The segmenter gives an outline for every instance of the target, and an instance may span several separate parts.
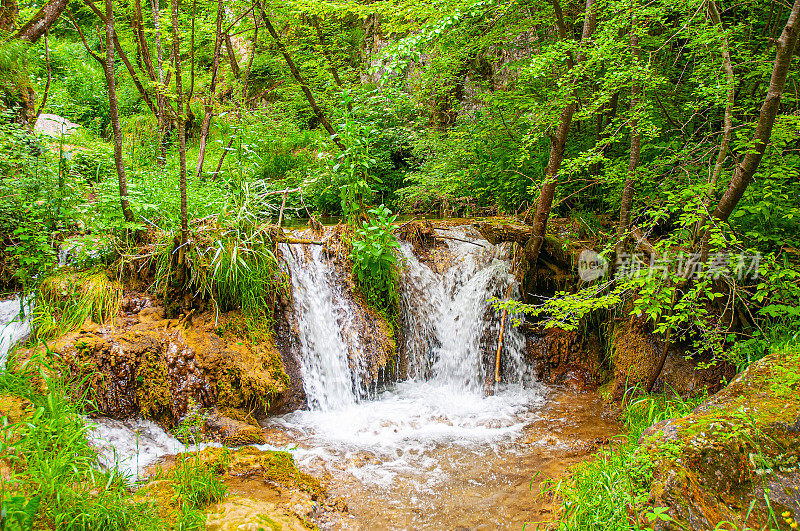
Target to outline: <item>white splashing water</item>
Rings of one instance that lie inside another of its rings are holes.
[[[524,337],[509,324],[505,329],[503,355],[503,382],[492,396],[485,396],[484,356],[489,353],[493,364],[499,330],[499,313],[491,308],[491,296],[515,295],[514,279],[503,249],[489,244],[464,228],[447,234],[479,244],[446,240],[446,257],[433,269],[414,255],[410,246],[403,245],[404,269],[401,288],[405,350],[409,367],[409,379],[383,390],[372,399],[359,401],[354,393],[340,400],[320,401],[319,396],[344,396],[348,379],[354,378],[348,367],[348,339],[341,328],[348,323],[332,283],[332,273],[319,252],[312,250],[312,263],[293,261],[291,265],[296,306],[302,315],[300,324],[303,347],[301,367],[311,410],[298,411],[273,420],[273,424],[295,431],[309,447],[293,452],[302,466],[321,459],[348,463],[359,451],[381,456],[377,463],[347,468],[361,480],[388,487],[397,474],[423,470],[430,472],[431,450],[442,445],[489,448],[515,440],[535,417],[546,396],[543,386],[527,381],[523,353]],[[426,482],[435,481],[436,474],[428,474]]]
[[[9,351],[20,341],[29,335],[31,331],[31,314],[32,306],[28,301],[21,305],[21,297],[17,297],[4,301],[0,301],[0,367],[4,366]],[[20,314],[21,306],[24,311],[23,315]]]
[[[354,404],[366,395],[365,386],[362,382],[363,363],[361,354],[364,350],[354,326],[357,310],[342,293],[342,287],[336,284],[334,267],[324,253],[322,246],[308,246],[292,250],[284,249],[291,273],[295,310],[298,317],[299,335],[302,353],[300,363],[304,380],[304,388],[310,409],[327,411],[345,408]]]
[[[89,440],[97,450],[99,464],[106,468],[115,468],[132,481],[137,481],[144,476],[145,469],[163,456],[201,449],[210,446],[205,444],[200,446],[186,445],[173,437],[157,424],[149,420],[137,419],[130,419],[122,421],[108,418],[86,420],[92,428],[89,432]]]

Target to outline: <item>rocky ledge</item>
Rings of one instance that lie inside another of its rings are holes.
[[[660,422],[646,430],[640,440],[640,457],[652,465],[653,479],[649,504],[667,508],[671,520],[659,523],[656,528],[666,530],[689,529],[791,529],[790,524],[800,516],[800,345],[785,347],[753,364],[729,385],[685,417]]]

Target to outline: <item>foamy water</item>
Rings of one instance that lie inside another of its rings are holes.
[[[9,351],[20,341],[30,334],[31,330],[31,312],[32,306],[28,301],[23,305],[24,311],[24,315],[20,315],[21,301],[20,297],[16,297],[5,301],[0,301],[0,367],[3,367]]]
[[[447,232],[459,239],[445,239],[446,246],[440,247],[441,261],[422,262],[407,243],[402,246],[403,270],[401,282],[402,310],[405,344],[401,346],[408,363],[409,379],[385,389],[370,399],[357,395],[358,383],[350,369],[350,346],[335,324],[347,316],[332,282],[332,273],[320,250],[311,250],[310,261],[290,261],[296,307],[306,323],[301,323],[302,342],[301,367],[310,408],[270,420],[270,426],[286,430],[299,445],[291,449],[301,466],[323,465],[349,473],[366,484],[387,488],[399,477],[423,490],[431,488],[446,475],[441,466],[442,452],[490,453],[502,451],[519,438],[526,426],[538,419],[547,394],[545,387],[533,382],[523,354],[524,337],[509,324],[505,329],[502,380],[492,396],[485,396],[487,377],[484,358],[489,353],[493,362],[500,325],[499,313],[490,307],[491,297],[518,293],[505,248],[491,245],[466,227]],[[494,381],[494,370],[487,378]]]
[[[132,481],[140,480],[147,467],[158,461],[161,457],[204,448],[209,445],[194,446],[182,443],[153,421],[140,419],[116,420],[108,418],[86,419],[91,428],[89,432],[90,443],[98,450],[98,463],[106,468],[116,468]]]

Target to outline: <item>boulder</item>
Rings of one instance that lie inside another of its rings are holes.
[[[74,123],[67,119],[54,114],[41,114],[37,120],[34,127],[34,131],[50,137],[58,137],[62,135],[68,135],[76,131],[81,127],[79,124]]]
[[[667,507],[671,521],[658,523],[657,529],[720,529],[766,528],[791,530],[789,523],[800,518],[800,354],[800,346],[788,346],[753,364],[729,385],[685,417],[658,422],[643,433],[638,451],[643,459],[652,463],[653,477],[649,504],[655,507]]]
[[[137,305],[138,313],[131,315],[119,314],[112,325],[99,326],[89,320],[78,330],[48,344],[50,349],[76,382],[87,392],[96,413],[118,419],[142,416],[156,421],[168,428],[173,427],[195,407],[208,408],[216,405],[265,413],[290,388],[278,351],[270,340],[257,344],[251,343],[241,331],[241,316],[235,313],[221,314],[218,319],[213,314],[188,315],[178,319],[165,319],[163,307]],[[23,353],[21,361],[33,353]]]

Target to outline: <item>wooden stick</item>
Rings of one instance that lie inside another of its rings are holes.
[[[496,354],[495,373],[495,382],[497,385],[500,381],[500,368],[501,354],[504,342],[504,333],[507,320],[508,309],[504,308],[501,320],[501,326],[499,334],[498,345]],[[506,290],[505,298],[508,299],[514,284],[512,282]]]
[[[468,240],[450,236],[446,236],[438,235],[438,234],[434,237],[441,239],[447,239],[459,241],[485,248],[485,246],[476,242]]]

